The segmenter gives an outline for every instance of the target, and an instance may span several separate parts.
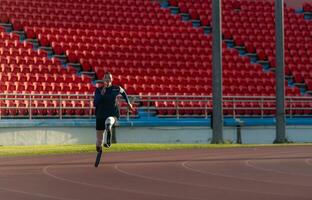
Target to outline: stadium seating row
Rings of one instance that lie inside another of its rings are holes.
[[[5,40],[0,41],[0,70],[1,92],[10,91],[16,91],[20,92],[25,91],[53,91],[58,92],[58,90],[63,92],[70,91],[77,91],[81,90],[82,93],[87,91],[92,92],[94,88],[89,77],[85,75],[79,76],[75,75],[76,71],[73,67],[62,67],[59,60],[55,59],[49,59],[45,51],[39,49],[39,50],[34,51],[32,47],[26,42],[20,43],[19,37],[15,37],[12,33],[8,34],[2,31],[1,34]],[[7,44],[15,44],[14,46]]]

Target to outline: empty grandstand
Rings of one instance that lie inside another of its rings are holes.
[[[110,71],[115,77],[114,83],[123,86],[132,97],[139,111],[132,114],[123,109],[122,116],[137,119],[146,117],[171,118],[187,118],[192,117],[209,118],[212,110],[212,67],[211,0],[190,1],[184,0],[153,1],[137,0],[44,0],[2,0],[0,10],[1,17],[0,40],[0,118],[11,118],[92,118],[94,114],[92,102],[94,89],[100,84],[105,71]],[[269,1],[228,0],[222,2],[223,32],[223,75],[224,115],[231,118],[244,117],[254,117],[258,118],[273,117],[275,113],[275,48],[274,3]],[[300,11],[285,5],[285,60],[286,112],[289,117],[305,117],[312,115],[312,75],[310,70],[312,66],[311,34],[311,4],[305,3]]]
[[[15,93],[30,93],[35,91],[36,93],[91,94],[95,88],[90,78],[100,79],[107,70],[117,75],[116,83],[123,85],[131,94],[150,95],[159,95],[163,94],[178,95],[207,96],[211,95],[211,49],[212,37],[208,34],[204,34],[201,28],[193,28],[191,22],[182,22],[180,15],[171,15],[169,10],[160,9],[158,2],[146,1],[116,1],[75,1],[66,3],[55,1],[3,1],[1,9],[2,17],[2,23],[12,24],[8,29],[2,28],[1,55],[1,87],[4,92]],[[273,3],[262,1],[258,2],[248,1],[228,1],[223,5],[224,57],[224,96],[275,96],[275,81],[273,72],[264,72],[262,64],[268,69],[274,71],[275,61],[274,14]],[[300,96],[300,86],[303,94],[310,90],[310,43],[305,41],[309,39],[310,26],[308,21],[304,20],[303,15],[297,15],[292,8],[285,8],[286,18],[286,74],[288,78],[286,93],[289,96]],[[192,2],[186,1],[169,1],[167,6],[176,6],[181,14],[189,14],[189,19],[200,20],[200,25],[209,26],[211,22],[211,1]],[[28,101],[20,103],[6,101],[5,105],[24,106]],[[67,67],[61,67],[62,56],[66,57]],[[175,102],[155,103],[161,106]],[[48,59],[50,48],[52,52],[52,59]],[[9,111],[3,111],[2,115],[7,115]],[[47,106],[52,102],[42,102]],[[35,100],[34,107],[39,107]],[[14,31],[7,34],[5,30]],[[69,102],[69,106],[77,107]],[[78,64],[78,69],[72,68]],[[77,75],[79,71],[81,76]]]

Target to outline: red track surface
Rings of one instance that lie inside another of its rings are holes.
[[[266,199],[275,200],[295,200],[312,199],[312,146],[292,146],[288,147],[241,148],[229,149],[185,150],[178,151],[114,153],[104,153],[99,169],[93,167],[95,154],[88,154],[53,156],[45,156],[10,158],[0,158],[0,200],[40,200],[45,199],[68,200],[95,200],[99,199],[130,200],[190,199],[199,200],[211,199],[216,200],[262,200]]]

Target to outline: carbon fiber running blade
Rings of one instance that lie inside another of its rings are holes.
[[[95,164],[95,165],[93,166],[98,167],[99,164],[101,159],[102,153],[102,151],[101,151],[99,152],[98,152],[96,157]]]

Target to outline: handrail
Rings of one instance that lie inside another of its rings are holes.
[[[49,117],[46,113],[47,110],[53,111],[51,117],[58,117],[60,118],[74,116],[88,117],[92,118],[94,114],[93,101],[93,94],[32,94],[0,93],[0,118],[23,116],[30,119],[43,116],[37,114],[43,113],[45,117]],[[203,117],[207,118],[212,113],[212,96],[174,95],[129,95],[129,97],[136,107],[149,114],[148,116],[156,115],[166,117],[174,117],[178,118],[188,116]],[[275,96],[223,96],[223,106],[224,114],[235,117],[243,115],[245,116],[251,113],[254,116],[264,117],[274,115],[275,109]],[[312,115],[312,97],[304,96],[285,96],[286,115],[291,117],[299,113],[300,116],[308,115]],[[131,117],[136,117],[137,113],[130,115],[125,104],[120,97],[122,116],[128,119]]]
[[[64,93],[58,94],[44,94],[34,93],[36,94],[30,93],[0,93],[0,96],[71,96],[76,97],[74,96],[92,97],[93,99],[94,95],[92,94],[68,94]],[[164,98],[211,98],[212,100],[212,96],[210,95],[201,96],[187,95],[168,95],[162,94],[160,95],[130,95],[128,96],[135,97],[141,97],[141,98],[145,97]],[[223,99],[231,99],[235,98],[244,99],[274,99],[277,97],[273,96],[223,96]],[[312,96],[286,96],[285,99],[305,99],[312,100]]]

